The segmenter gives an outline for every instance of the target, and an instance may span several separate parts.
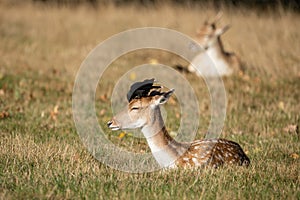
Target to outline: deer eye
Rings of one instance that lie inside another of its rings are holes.
[[[131,110],[138,110],[140,108],[138,107],[132,107]]]

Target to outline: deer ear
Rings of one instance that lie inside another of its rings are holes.
[[[159,97],[159,98],[155,100],[155,104],[158,105],[166,103],[175,90],[173,89],[169,90],[168,92],[166,92],[160,96]]]
[[[229,23],[228,25],[227,25],[222,28],[217,29],[216,31],[216,35],[220,36],[221,35],[225,33],[230,27]]]

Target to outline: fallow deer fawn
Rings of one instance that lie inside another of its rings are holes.
[[[224,48],[221,38],[221,35],[225,33],[231,26],[227,25],[221,28],[217,28],[217,23],[223,13],[219,13],[211,23],[206,21],[203,26],[197,32],[197,37],[196,41],[203,47],[204,51],[199,54],[193,59],[192,63],[188,67],[188,71],[195,73],[199,76],[205,76],[209,77],[218,76],[228,76],[233,73],[242,72],[244,71],[243,66],[239,59],[235,54],[231,52],[227,52]],[[195,69],[196,66],[199,70],[200,68],[200,72]]]
[[[161,92],[160,86],[153,86],[153,79],[142,82],[138,82],[132,85],[130,90],[127,95],[129,103],[127,108],[112,118],[112,120],[107,123],[108,127],[113,130],[126,129],[133,129],[140,128],[147,141],[153,155],[156,160],[161,167],[172,168],[182,167],[185,168],[207,166],[217,167],[226,164],[249,165],[250,161],[240,146],[240,145],[234,142],[223,139],[209,139],[199,140],[189,143],[177,142],[171,137],[166,129],[160,110],[160,105],[166,103],[175,90],[173,89],[166,92]]]

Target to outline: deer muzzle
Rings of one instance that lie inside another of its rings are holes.
[[[117,130],[121,129],[120,128],[120,127],[113,118],[112,120],[107,123],[108,128],[109,128],[114,131]]]

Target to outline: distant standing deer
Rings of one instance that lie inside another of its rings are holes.
[[[235,54],[231,52],[227,52],[224,48],[221,38],[221,35],[225,33],[231,26],[227,25],[221,28],[217,28],[217,22],[221,17],[222,13],[219,13],[211,23],[206,21],[203,26],[197,32],[197,37],[196,41],[203,47],[204,51],[199,54],[193,59],[192,63],[188,67],[188,71],[195,73],[199,76],[206,76],[210,77],[217,76],[228,76],[234,73],[240,72],[244,71],[243,67],[239,59]],[[201,72],[199,73],[195,68],[195,67],[199,68]],[[217,69],[218,75],[216,72]]]
[[[160,105],[166,103],[175,90],[173,89],[166,92],[161,92],[161,86],[157,86],[153,85],[154,79],[136,83],[131,86],[131,90],[127,93],[127,98],[129,102],[128,107],[122,112],[113,117],[112,120],[107,123],[108,127],[113,130],[126,129],[135,129],[140,128],[147,141],[148,144],[154,157],[161,167],[172,168],[182,167],[184,168],[206,166],[218,167],[224,164],[231,164],[244,165],[248,166],[250,162],[249,158],[245,154],[240,145],[234,142],[223,139],[209,139],[199,140],[189,143],[183,143],[175,141],[169,134],[165,126],[160,109]]]

